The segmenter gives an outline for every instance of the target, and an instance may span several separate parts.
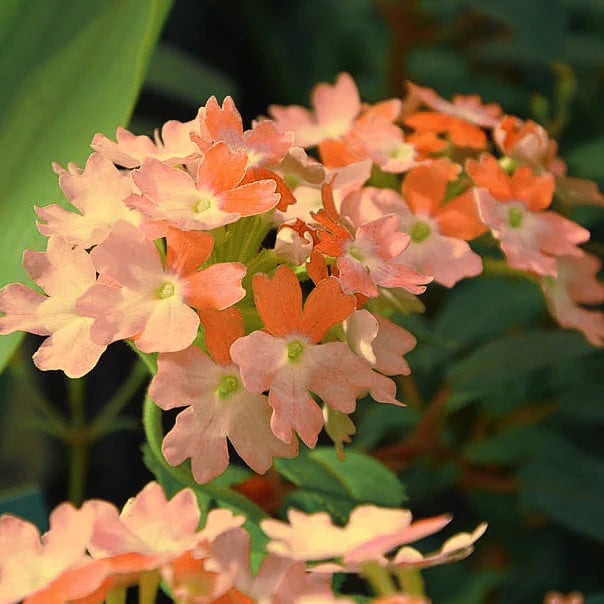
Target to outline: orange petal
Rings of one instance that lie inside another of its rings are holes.
[[[402,187],[403,196],[414,213],[433,215],[437,213],[440,204],[445,195],[448,183],[456,177],[460,170],[459,166],[447,159],[438,159],[427,165],[423,165],[413,169],[407,174]]]
[[[198,231],[182,231],[169,226],[167,237],[167,256],[166,261],[167,267],[174,270],[181,275],[186,275],[192,272],[201,266],[207,259],[212,251],[214,242],[212,237],[209,233]]]
[[[451,125],[451,117],[438,112],[428,111],[422,111],[406,116],[403,120],[404,124],[419,132],[438,132],[440,133],[448,131]]]
[[[246,272],[245,266],[238,262],[226,262],[212,265],[207,268],[189,274],[184,281],[187,287],[186,302],[197,309],[211,308],[221,310],[234,304],[245,296],[245,289],[241,286],[241,282]]]
[[[410,134],[405,137],[406,142],[415,146],[420,153],[425,155],[432,153],[436,153],[444,150],[447,145],[446,140],[438,137],[436,133],[432,132],[422,132],[418,133],[414,133]]]
[[[207,350],[215,362],[224,365],[232,363],[230,352],[230,348],[233,342],[244,335],[244,324],[241,312],[236,307],[231,307],[221,311],[210,309],[204,309],[199,311],[200,320],[205,330],[205,342]]]
[[[358,161],[363,158],[362,157],[352,152],[344,142],[340,140],[326,139],[319,144],[319,154],[322,162],[326,167],[333,168],[342,167]]]
[[[248,162],[247,155],[243,152],[234,152],[224,143],[220,142],[211,146],[205,153],[200,161],[197,173],[197,189],[208,189],[215,193],[220,193],[234,188],[240,183],[244,176]]]
[[[329,277],[329,274],[326,262],[324,257],[320,252],[315,249],[313,249],[310,256],[310,259],[306,266],[308,275],[316,286],[325,279]]]
[[[301,288],[295,273],[285,265],[279,265],[272,279],[261,273],[254,275],[253,280],[254,301],[259,314],[262,319],[267,330],[274,336],[282,336],[300,329],[302,300]]]
[[[236,135],[242,136],[243,132],[242,118],[235,106],[233,99],[229,95],[225,98],[221,108],[218,103],[216,97],[212,96],[207,102],[205,108],[205,123],[211,136],[216,140],[230,140]]]
[[[328,329],[346,319],[356,307],[356,300],[354,296],[343,293],[338,281],[332,277],[320,282],[307,298],[302,316],[302,330],[314,342],[319,342],[323,337]]]
[[[441,234],[448,236],[466,240],[472,240],[488,230],[488,228],[480,219],[472,188],[461,195],[450,200],[437,214],[437,219]]]
[[[485,149],[487,141],[485,132],[481,128],[466,121],[455,117],[450,117],[451,122],[448,131],[450,139],[456,146],[463,147],[469,147],[479,149]]]
[[[528,208],[533,211],[538,211],[546,209],[551,203],[555,187],[555,182],[554,177],[550,174],[545,174],[541,176],[536,176],[529,166],[520,166],[513,174],[511,180],[511,188],[514,197],[520,199],[525,202]]]
[[[466,170],[476,185],[487,188],[492,195],[500,200],[506,200],[512,197],[511,183],[508,175],[506,174],[493,156],[488,154],[481,155],[479,162],[470,158],[465,165]]]
[[[280,195],[279,201],[275,209],[282,211],[286,211],[287,207],[296,203],[296,199],[284,180],[276,173],[266,168],[248,168],[246,175],[244,179],[244,183],[266,180],[272,180],[276,183],[276,188],[275,192]]]
[[[231,213],[236,213],[242,216],[249,216],[263,213],[275,207],[279,201],[279,196],[275,194],[276,186],[275,180],[262,180],[243,185],[222,194],[221,197],[220,209],[224,212]]]

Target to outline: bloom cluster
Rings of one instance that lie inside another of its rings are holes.
[[[270,106],[271,119],[260,119],[247,131],[231,98],[220,105],[213,96],[190,122],[168,121],[153,140],[118,128],[116,141],[96,134],[85,168],[54,166],[70,209],[54,204],[36,208],[39,232],[48,237],[46,252],[26,250],[23,264],[42,292],[15,283],[0,289],[0,334],[21,330],[48,336],[33,358],[39,369],[61,369],[76,378],[91,370],[109,343],[130,339],[142,353],[158,354],[158,372],[149,388],[153,401],[163,409],[184,407],[162,445],[165,458],[174,466],[190,458],[195,479],[203,483],[220,474],[228,464],[227,437],[243,460],[258,473],[268,470],[274,457],[296,456],[299,438],[313,448],[324,424],[339,448],[355,430],[349,418],[358,398],[369,393],[375,401],[399,405],[392,376],[410,372],[403,355],[415,347],[415,337],[376,311],[376,298],[408,308],[432,281],[447,287],[483,271],[483,261],[467,242],[490,235],[498,242],[510,268],[528,273],[540,282],[552,312],[562,326],[580,329],[596,345],[604,343],[604,315],[580,306],[604,301],[604,287],[595,278],[601,263],[578,246],[589,239],[589,231],[550,209],[554,194],[566,201],[602,203],[602,197],[591,183],[567,177],[555,144],[540,125],[502,114],[499,107],[472,96],[445,101],[432,90],[409,84],[409,98],[364,105],[350,75],[340,74],[334,85],[318,84],[312,95],[313,108]],[[317,158],[304,150],[317,147]]]
[[[247,131],[231,97],[221,104],[212,96],[190,122],[169,121],[151,138],[118,129],[115,140],[96,134],[86,166],[54,166],[69,207],[54,204],[36,208],[39,232],[48,238],[45,251],[26,250],[22,261],[37,289],[16,282],[0,289],[0,335],[22,330],[47,337],[33,357],[37,367],[79,377],[91,370],[110,343],[126,340],[156,368],[148,396],[161,410],[180,409],[162,444],[162,454],[172,467],[189,460],[193,478],[202,484],[223,473],[229,462],[229,441],[241,459],[259,474],[268,471],[275,457],[296,457],[300,441],[314,448],[324,426],[339,453],[356,429],[350,417],[360,397],[400,406],[393,377],[411,373],[404,356],[416,346],[416,337],[387,318],[394,309],[409,311],[424,307],[417,297],[436,284],[449,288],[496,265],[499,272],[523,275],[540,284],[553,317],[564,327],[580,330],[595,345],[604,345],[604,314],[584,306],[604,302],[604,286],[596,278],[601,262],[582,248],[590,232],[565,216],[576,204],[604,204],[595,184],[568,176],[555,144],[540,125],[507,114],[474,96],[456,96],[451,103],[429,89],[409,83],[407,98],[364,104],[350,75],[340,74],[333,85],[320,83],[312,92],[312,108],[274,106]],[[353,511],[347,526],[335,526],[326,513],[289,512],[288,522],[264,520],[269,552],[256,575],[250,571],[250,539],[241,518],[223,509],[209,512],[202,528],[193,490],[184,489],[169,502],[158,485],[152,482],[120,512],[108,502],[88,501],[79,511],[65,503],[54,511],[43,540],[33,526],[9,515],[0,519],[0,602],[96,602],[136,582],[144,592],[162,581],[179,602],[350,602],[333,596],[329,581],[332,573],[393,574],[404,582],[405,572],[466,557],[486,526],[452,537],[437,551],[426,555],[408,544],[445,527],[448,515],[415,522],[408,511],[362,506]],[[425,602],[424,597],[402,592],[374,600],[383,604]]]
[[[408,544],[440,530],[451,520],[447,515],[413,522],[409,511],[365,506],[355,508],[346,527],[335,527],[324,513],[308,515],[291,511],[288,523],[266,519],[260,525],[269,538],[268,553],[254,575],[250,567],[250,536],[242,526],[245,518],[223,509],[210,510],[203,522],[194,492],[185,488],[168,501],[159,484],[152,482],[126,503],[121,512],[112,504],[99,500],[88,500],[79,510],[67,503],[61,504],[50,514],[50,530],[41,537],[36,527],[14,515],[0,516],[0,603],[11,604],[22,600],[28,604],[75,602],[93,604],[107,599],[136,584],[154,601],[153,593],[162,580],[176,601],[191,604],[267,602],[271,604],[348,603],[354,600],[336,597],[331,590],[331,573],[342,568],[347,572],[361,572],[371,563],[391,572],[443,563],[466,557],[486,527],[482,524],[471,534],[461,533],[447,540],[439,552],[424,556]],[[401,593],[386,601],[414,604],[428,601]],[[388,561],[384,554],[402,545],[393,559]],[[317,566],[306,564],[310,560],[334,560]]]

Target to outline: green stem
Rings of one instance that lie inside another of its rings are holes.
[[[126,599],[127,591],[125,587],[116,587],[118,588],[111,589],[108,593],[106,597],[106,604],[126,604]]]
[[[10,373],[19,383],[20,387],[24,390],[27,395],[28,399],[39,413],[43,416],[43,422],[49,425],[48,432],[61,439],[64,439],[69,430],[69,424],[65,418],[40,391],[36,386],[36,381],[32,371],[30,363],[22,358],[21,353],[17,353],[10,365]]]
[[[151,354],[140,351],[136,345],[132,340],[123,340],[139,357],[143,362],[151,375],[155,375],[157,372],[157,360],[155,356]]]
[[[388,595],[396,592],[396,587],[389,571],[385,568],[381,566],[375,561],[363,563],[361,573],[370,584],[376,595]]]
[[[93,420],[89,426],[90,439],[95,440],[110,431],[113,421],[130,401],[134,395],[148,377],[149,370],[145,363],[141,361],[137,361],[127,379],[104,407]]]
[[[159,571],[153,571],[151,572],[147,572],[142,574],[139,581],[139,604],[154,604],[156,600],[157,592],[161,581]]]
[[[85,381],[81,379],[70,379],[67,383],[67,392],[71,418],[71,434],[68,442],[70,450],[68,493],[69,500],[78,506],[82,503],[84,495],[88,460],[88,449],[89,445],[85,422]]]
[[[412,568],[400,569],[397,570],[397,574],[402,588],[408,595],[413,596],[425,597],[425,593],[424,582],[419,569],[411,567]]]
[[[189,471],[184,468],[170,466],[165,459],[161,450],[161,446],[163,438],[163,429],[161,421],[161,409],[155,405],[150,398],[146,395],[143,406],[143,425],[146,438],[152,453],[156,459],[160,462],[166,471],[180,483],[184,485],[191,485],[195,483]]]

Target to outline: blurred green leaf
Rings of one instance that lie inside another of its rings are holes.
[[[0,223],[4,229],[0,247],[0,284],[28,279],[20,263],[23,250],[29,247],[42,247],[43,241],[36,231],[33,205],[59,201],[61,197],[51,166],[51,161],[83,163],[89,151],[88,145],[93,134],[102,131],[112,135],[117,125],[126,125],[143,82],[147,62],[171,4],[171,0],[95,0],[66,3],[60,0],[12,0],[3,3],[0,15],[0,76],[3,92],[0,96],[0,143],[5,151],[0,168],[2,187],[0,202]],[[20,340],[19,335],[0,338],[0,370]]]
[[[554,432],[539,426],[513,426],[479,442],[471,443],[464,452],[465,459],[471,463],[485,465],[507,465],[518,464],[532,457],[536,451],[557,447],[564,438]]]
[[[175,47],[162,43],[157,46],[151,58],[145,86],[151,89],[170,96],[189,104],[195,109],[206,102],[209,96],[214,95],[221,101],[227,95],[236,96],[237,92],[236,86],[232,79],[214,68],[203,64],[195,57]]]
[[[594,179],[604,179],[604,137],[587,142],[577,147],[568,153],[566,157],[573,174],[579,176]]]
[[[600,461],[587,456],[570,444],[540,450],[533,460],[519,472],[520,492],[521,501],[530,509],[540,511],[560,524],[594,538],[604,541],[604,525],[602,521],[602,503],[604,499],[604,468]]]
[[[552,331],[534,330],[529,332],[506,336],[488,343],[478,349],[461,361],[451,366],[448,372],[448,378],[454,389],[453,398],[457,404],[460,400],[472,400],[490,391],[504,387],[506,382],[521,379],[540,369],[551,367],[564,362],[592,354],[598,350],[590,345],[580,333],[568,331]]]

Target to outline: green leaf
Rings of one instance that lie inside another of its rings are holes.
[[[42,492],[37,488],[29,488],[21,490],[14,490],[0,494],[0,515],[5,514],[13,514],[31,522],[37,526],[41,533],[45,532],[48,528],[48,513]]]
[[[471,400],[491,391],[504,387],[505,383],[523,378],[538,370],[553,367],[569,360],[583,357],[596,351],[581,334],[569,331],[551,331],[535,330],[530,332],[502,337],[479,348],[463,360],[453,365],[448,372],[448,378],[454,388],[453,400],[456,405],[461,400]]]
[[[289,502],[308,511],[316,511],[322,509],[330,512],[338,520],[345,521],[351,509],[361,503],[373,503],[377,505],[396,507],[406,498],[403,486],[395,475],[382,464],[371,457],[349,450],[344,461],[339,459],[334,449],[329,447],[321,447],[292,459],[279,459],[274,462],[278,472],[303,490],[290,496]]]
[[[464,453],[464,458],[471,463],[489,465],[507,465],[518,464],[533,457],[536,451],[557,447],[563,438],[554,432],[538,426],[513,426],[482,441],[469,444]]]
[[[531,462],[519,472],[520,497],[523,503],[531,509],[539,510],[560,524],[596,539],[604,542],[604,525],[602,521],[602,501],[604,501],[604,469],[600,461],[589,457],[569,444],[560,444],[555,448],[542,449]]]
[[[146,65],[171,4],[171,0],[92,0],[85,2],[64,2],[60,0],[12,0],[3,3],[0,15],[0,79],[3,91],[0,97],[0,144],[5,151],[0,167],[1,196],[0,201],[0,223],[4,229],[0,244],[0,284],[28,279],[20,263],[23,250],[28,247],[43,248],[43,239],[36,232],[33,205],[61,201],[56,175],[51,170],[51,161],[84,163],[92,135],[97,132],[113,134],[116,127],[127,123],[143,81]],[[0,370],[20,340],[19,335],[0,338]]]
[[[234,82],[228,77],[219,71],[198,61],[195,57],[175,47],[163,43],[158,45],[151,59],[145,87],[176,98],[189,104],[195,109],[206,102],[208,96],[215,95],[220,101],[227,95],[235,96],[237,92]]]

